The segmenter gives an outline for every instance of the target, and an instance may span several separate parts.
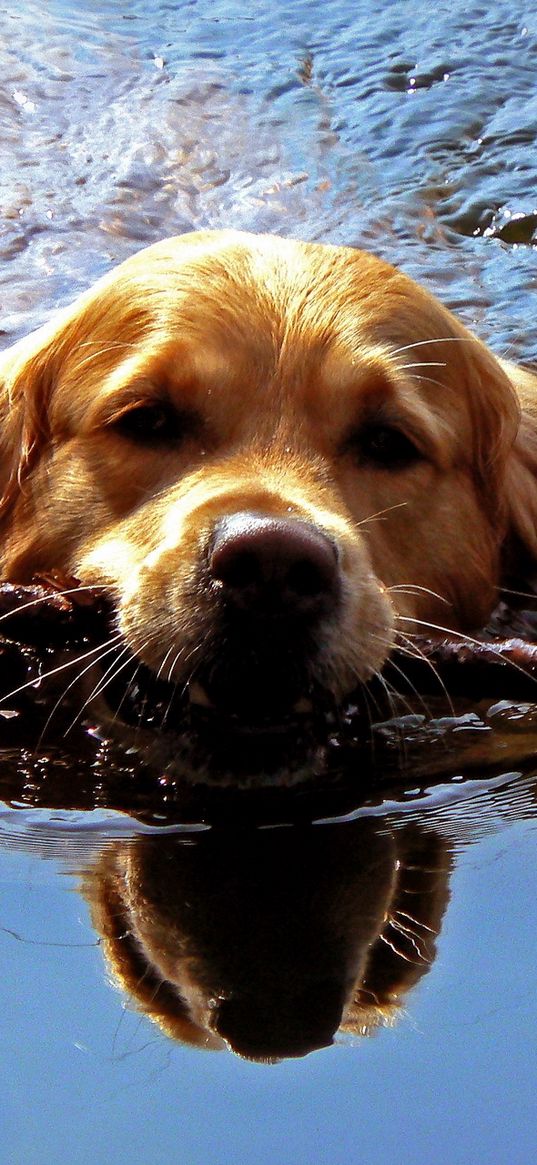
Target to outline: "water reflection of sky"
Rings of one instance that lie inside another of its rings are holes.
[[[3,1141],[6,1162],[53,1162],[66,1156],[74,1162],[111,1161],[128,1153],[130,1161],[234,1162],[238,1161],[331,1162],[512,1161],[531,1159],[534,1121],[535,1064],[534,901],[535,830],[532,821],[505,822],[496,834],[487,832],[486,814],[479,823],[480,841],[456,843],[457,860],[436,963],[406,1001],[405,1011],[395,1026],[302,1058],[268,1066],[243,1061],[229,1055],[193,1050],[170,1042],[146,1019],[123,1009],[122,997],[105,981],[102,956],[81,898],[56,861],[7,854],[4,860],[0,951],[4,999],[0,1035],[4,1102]]]

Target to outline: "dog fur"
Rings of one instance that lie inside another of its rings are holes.
[[[381,670],[394,645],[433,625],[464,631],[483,625],[494,606],[503,577],[537,554],[537,379],[499,359],[430,294],[390,265],[357,250],[226,231],[196,233],[160,242],[127,260],[36,333],[7,350],[1,358],[1,570],[4,578],[22,582],[54,569],[105,590],[115,606],[119,631],[127,648],[156,675],[183,687],[198,685],[211,701],[239,709],[258,696],[281,707],[312,687],[337,700]],[[305,557],[307,579],[288,594],[288,579]],[[241,572],[249,555],[264,576],[260,586]]]

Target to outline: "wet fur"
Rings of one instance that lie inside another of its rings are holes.
[[[533,375],[500,361],[432,296],[394,268],[360,251],[230,232],[202,232],[161,242],[126,261],[41,330],[2,354],[1,513],[3,577],[24,582],[40,571],[60,570],[108,591],[117,607],[119,629],[131,651],[162,677],[184,685],[197,675],[208,645],[218,645],[219,606],[206,570],[206,550],[217,521],[241,510],[310,523],[337,545],[341,595],[337,608],[317,626],[307,676],[337,699],[381,668],[399,634],[408,638],[431,623],[464,631],[482,625],[492,610],[504,573],[537,553],[537,382]],[[155,446],[126,438],[118,421],[129,410],[163,400],[190,419],[184,439]],[[356,454],[356,434],[378,418],[408,434],[420,449],[420,459],[399,469],[371,464]]]

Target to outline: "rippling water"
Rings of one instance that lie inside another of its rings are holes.
[[[182,825],[162,794],[159,816],[145,786],[128,802],[133,769],[114,770],[97,741],[79,769],[71,756],[10,748],[2,756],[0,959],[5,1004],[0,1022],[6,1165],[128,1160],[220,1165],[255,1162],[410,1165],[424,1162],[527,1162],[535,1151],[535,780],[530,763],[517,764],[516,732],[526,732],[524,755],[531,753],[535,708],[498,708],[506,730],[496,735],[496,774],[452,772],[446,783],[427,790],[423,767],[415,789],[379,789],[365,807],[329,799],[248,823],[230,813],[215,820],[204,804]],[[27,3],[0,11],[0,296],[4,344],[31,329],[111,266],[148,242],[192,228],[230,226],[363,246],[397,263],[436,292],[501,353],[526,361],[537,358],[534,300],[537,235],[537,14],[522,3],[383,3],[251,1]],[[259,1059],[263,1050],[284,1062],[271,1066],[198,1050],[219,1029],[235,1050]],[[344,995],[347,1009],[337,1046],[288,1061],[328,1042]],[[486,713],[451,726],[463,734],[491,732]],[[145,1015],[126,1009],[104,972]],[[351,1008],[349,982],[362,984]]]
[[[135,248],[161,236],[201,226],[234,226],[366,246],[397,262],[440,294],[502,352],[513,350],[525,359],[536,356],[537,335],[531,307],[535,261],[533,240],[537,159],[535,152],[537,31],[531,10],[519,3],[488,6],[439,3],[433,12],[408,0],[384,4],[374,13],[363,3],[225,4],[200,0],[194,3],[110,4],[26,4],[2,15],[1,150],[3,327],[10,337],[41,318]],[[512,240],[506,227],[515,215],[524,216]]]

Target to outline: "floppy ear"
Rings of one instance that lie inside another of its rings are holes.
[[[0,356],[0,524],[9,515],[26,478],[48,438],[48,405],[55,374],[57,339],[60,330],[57,326],[48,325],[14,345]]]
[[[456,358],[450,360],[460,390],[461,383],[466,385],[468,406],[472,420],[473,440],[472,454],[477,484],[486,510],[502,551],[501,564],[503,573],[530,569],[532,562],[537,565],[537,374],[496,357],[489,348],[469,332],[449,313],[444,313],[444,335],[450,335],[447,321],[451,319],[451,335],[464,341],[457,347]],[[449,352],[446,363],[450,362]]]
[[[126,350],[146,334],[156,312],[147,308],[150,299],[144,279],[137,276],[138,268],[143,269],[143,262],[136,256],[125,264],[133,273],[131,278],[119,275],[117,268],[104,276],[70,305],[58,312],[50,322],[0,355],[0,524],[10,513],[25,480],[50,436],[48,420],[50,399],[66,356],[74,358],[72,376],[83,375],[80,370],[87,352],[86,344],[90,339],[95,352],[116,352],[123,343]],[[118,285],[123,287],[123,294],[118,294]]]
[[[508,520],[508,568],[513,569],[528,564],[529,558],[537,563],[537,374],[502,361],[502,369],[508,375],[518,397],[520,408],[520,419],[517,434],[507,462],[505,480],[505,496]]]

